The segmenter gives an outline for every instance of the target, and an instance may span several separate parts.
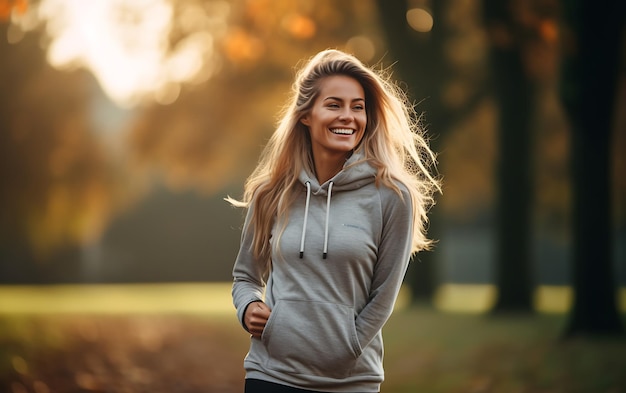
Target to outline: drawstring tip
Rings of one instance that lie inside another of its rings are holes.
[[[304,258],[303,257],[303,251],[300,251],[299,256],[300,259]]]
[[[327,257],[327,252],[324,252],[323,255],[323,259],[326,259]]]

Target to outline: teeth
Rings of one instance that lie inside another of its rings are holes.
[[[348,135],[352,135],[354,132],[354,130],[350,129],[331,129],[331,133],[332,132],[336,134]]]

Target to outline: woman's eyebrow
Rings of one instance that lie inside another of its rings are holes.
[[[329,100],[345,101],[343,100],[345,99],[341,98],[332,96],[324,98],[324,101]],[[366,101],[364,100],[366,99],[358,97],[360,98],[355,98],[351,100],[352,102],[359,101]]]

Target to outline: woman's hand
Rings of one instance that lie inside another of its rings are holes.
[[[263,302],[257,301],[249,304],[245,312],[244,318],[244,322],[246,327],[253,337],[260,338],[262,334],[271,312],[270,308]]]

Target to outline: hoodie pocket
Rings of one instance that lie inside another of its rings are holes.
[[[353,309],[349,306],[320,302],[311,302],[288,300],[280,300],[276,304],[265,328],[262,338],[270,355],[267,363],[267,367],[274,370],[287,373],[323,376],[337,378],[342,378],[349,375],[362,351],[357,336]]]

